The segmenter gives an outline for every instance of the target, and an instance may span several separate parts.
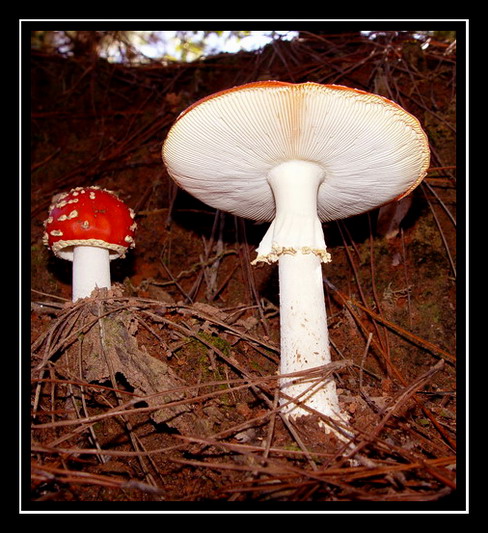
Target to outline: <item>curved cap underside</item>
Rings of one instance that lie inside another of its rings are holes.
[[[323,221],[335,220],[364,212],[404,196],[416,187],[425,176],[429,163],[428,141],[417,119],[396,104],[382,97],[346,87],[313,83],[293,84],[278,82],[266,82],[249,84],[213,95],[195,104],[182,113],[171,129],[163,145],[163,159],[170,175],[178,185],[208,205],[247,218],[269,222],[276,216],[273,194],[266,177],[271,169],[288,160],[303,160],[321,165],[326,176],[318,191],[318,216]]]

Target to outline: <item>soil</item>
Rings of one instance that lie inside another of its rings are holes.
[[[30,509],[102,508],[119,509],[117,501],[145,509],[256,509],[260,510],[333,509],[334,502],[367,503],[375,510],[406,504],[421,509],[462,506],[462,460],[456,435],[458,386],[463,394],[463,377],[457,369],[456,262],[455,50],[439,40],[425,49],[397,34],[374,44],[361,37],[307,35],[296,42],[278,42],[259,52],[222,55],[189,64],[119,65],[98,59],[31,52],[31,384],[31,480],[23,504]],[[161,163],[161,141],[181,110],[199,98],[230,86],[260,79],[336,83],[384,93],[416,115],[424,125],[432,145],[431,169],[423,183],[411,195],[412,202],[396,231],[387,236],[376,211],[323,227],[333,261],[324,266],[330,341],[340,401],[353,436],[349,445],[322,429],[314,415],[292,422],[282,418],[276,405],[279,346],[278,282],[276,265],[249,266],[266,226],[214,211],[175,187]],[[112,265],[113,291],[101,291],[75,304],[71,303],[71,263],[55,258],[42,243],[43,225],[52,195],[82,185],[95,185],[115,191],[137,214],[136,248]],[[98,367],[94,356],[105,353],[105,364]]]

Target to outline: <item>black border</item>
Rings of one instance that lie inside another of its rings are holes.
[[[428,30],[441,29],[457,31],[458,125],[457,131],[458,165],[458,176],[466,176],[467,138],[465,105],[467,96],[467,68],[468,19],[424,20],[373,20],[267,19],[235,20],[212,18],[212,20],[182,19],[176,20],[147,20],[143,21],[90,19],[86,20],[55,19],[19,20],[21,72],[21,109],[22,115],[20,138],[22,151],[21,202],[23,224],[19,242],[30,243],[30,228],[25,213],[30,212],[30,104],[30,78],[29,73],[30,31],[38,29],[51,30],[72,28],[81,29],[126,29],[195,30],[232,29],[310,31],[351,31],[366,30],[377,31]],[[30,427],[30,374],[26,372],[19,376],[23,394],[20,405],[22,436],[20,441],[22,476],[19,480],[19,514],[29,513],[25,516],[68,512],[86,514],[102,512],[135,514],[149,512],[198,515],[205,513],[315,513],[368,514],[403,513],[468,513],[467,489],[466,438],[463,428],[466,403],[462,394],[458,394],[459,427],[458,432],[458,488],[451,495],[438,501],[428,502],[281,502],[260,503],[256,505],[224,502],[47,502],[33,502],[29,500],[30,484]],[[466,390],[466,361],[467,335],[465,320],[467,310],[465,265],[459,261],[457,314],[458,318],[458,392]],[[23,281],[20,290],[22,308],[20,318],[24,334],[20,344],[20,356],[25,359],[25,368],[29,368],[30,350],[27,345],[30,317],[27,313],[30,303],[29,269],[30,263],[28,249],[23,249],[21,269]],[[466,257],[466,184],[459,178],[457,210],[458,214],[458,258]]]

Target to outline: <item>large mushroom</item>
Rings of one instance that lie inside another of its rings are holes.
[[[50,248],[56,256],[73,262],[72,276],[73,280],[72,297],[73,303],[81,298],[89,297],[95,288],[111,288],[110,261],[125,256],[127,250],[135,245],[134,236],[137,225],[133,211],[111,191],[93,186],[91,187],[77,187],[66,193],[62,193],[55,196],[49,209],[49,216],[44,222],[44,230],[43,243]]]
[[[383,97],[347,87],[312,83],[295,84],[275,81],[251,83],[219,92],[200,100],[181,113],[164,140],[162,155],[169,174],[179,186],[210,206],[242,217],[271,223],[258,248],[256,262],[278,262],[280,291],[281,354],[280,374],[284,375],[326,365],[331,362],[321,264],[330,261],[321,223],[359,214],[401,198],[411,192],[425,176],[429,163],[428,140],[417,119],[395,103]],[[337,421],[341,416],[333,377],[315,387],[312,381],[289,378],[280,381],[283,410],[287,415],[300,416],[312,413],[306,406]]]

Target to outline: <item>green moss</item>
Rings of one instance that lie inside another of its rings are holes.
[[[45,264],[46,259],[44,251],[45,251],[45,247],[37,244],[35,244],[31,246],[31,264],[33,267],[36,266],[41,266]]]
[[[283,446],[283,449],[289,451],[294,451],[298,452],[302,450],[301,449],[297,444],[293,443],[289,444],[287,444]]]
[[[207,379],[216,381],[225,380],[226,378],[225,374],[221,371],[221,367],[219,364],[209,365],[209,345],[213,346],[226,356],[231,354],[231,346],[229,342],[215,334],[202,331],[200,331],[197,336],[205,342],[198,342],[198,339],[195,339],[196,347],[200,354],[197,360],[204,379]],[[219,398],[220,402],[225,405],[232,405],[234,402],[230,395],[223,394]],[[229,388],[229,385],[224,383],[218,386],[217,389],[224,390]]]
[[[199,331],[198,336],[202,339],[213,346],[226,355],[229,355],[231,350],[231,346],[229,342],[222,338],[217,335],[208,333],[203,331]]]
[[[438,324],[441,323],[443,310],[442,307],[437,300],[433,299],[428,300],[418,304],[419,310],[422,317],[430,323]]]

